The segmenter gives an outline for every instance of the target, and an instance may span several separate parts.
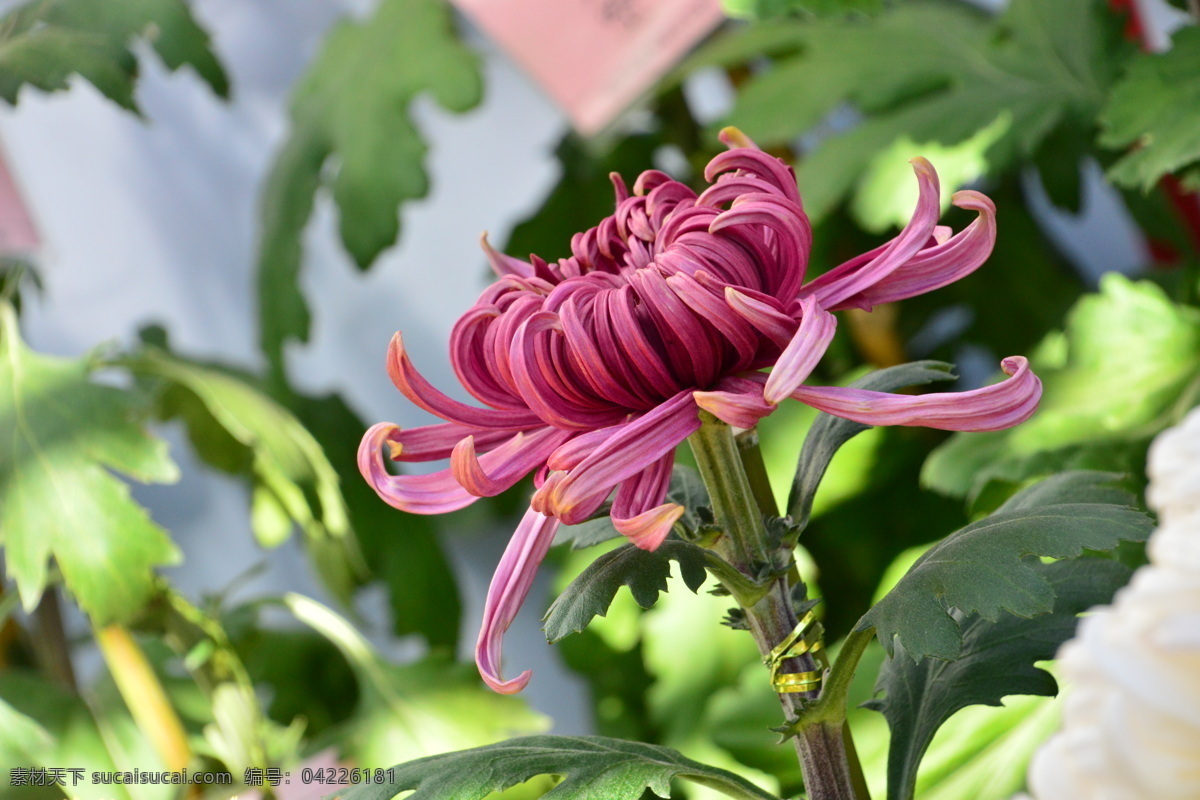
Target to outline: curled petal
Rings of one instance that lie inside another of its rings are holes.
[[[696,391],[693,396],[698,407],[712,414],[722,421],[734,427],[747,429],[755,427],[761,419],[771,414],[777,407],[763,400],[763,385],[767,376],[760,374],[753,374],[745,377],[728,377],[719,382],[713,391]]]
[[[495,496],[511,487],[527,474],[545,462],[549,455],[571,435],[567,432],[545,427],[530,434],[518,433],[503,444],[487,453],[481,458],[476,455],[474,436],[465,437],[455,448],[451,457],[451,473],[460,485],[471,494],[477,496]]]
[[[1024,357],[1014,356],[1002,360],[1002,369],[1010,378],[993,385],[965,392],[934,393],[917,396],[898,395],[851,388],[829,387],[799,387],[790,396],[809,405],[837,416],[874,426],[919,426],[958,431],[993,431],[1011,427],[1029,418],[1036,410],[1042,391],[1041,383]]]
[[[485,231],[481,236],[481,246],[487,256],[490,265],[497,276],[513,275],[527,278],[533,276],[534,272],[532,264],[499,252],[492,247],[488,240],[488,235]]]
[[[546,463],[551,470],[562,471],[573,469],[610,437],[620,430],[622,424],[579,434],[555,449],[553,453],[547,458]]]
[[[572,470],[555,487],[549,501],[554,514],[569,524],[580,519],[581,509],[598,495],[606,495],[616,485],[645,469],[655,461],[662,458],[701,426],[692,392],[685,390],[620,429]]]
[[[922,249],[933,236],[940,209],[940,192],[937,174],[930,163],[923,158],[913,158],[912,163],[918,180],[919,196],[913,217],[897,237],[877,252],[875,256],[865,263],[859,258],[835,268],[815,279],[801,289],[800,297],[815,296],[822,307],[833,311],[853,305],[849,299],[883,280],[907,262]]]
[[[388,354],[388,373],[396,387],[412,402],[423,409],[450,422],[477,428],[490,429],[517,430],[538,427],[545,423],[532,411],[483,409],[472,407],[451,398],[439,391],[416,371],[405,351],[401,334],[397,332],[391,341]]]
[[[940,288],[957,281],[972,273],[988,259],[993,249],[997,232],[994,205],[990,199],[978,192],[966,190],[955,193],[952,201],[955,206],[979,212],[979,216],[965,230],[951,238],[942,238],[937,245],[923,250],[893,273],[861,293],[865,306],[869,307],[908,298]]]
[[[809,297],[801,301],[803,316],[798,330],[783,352],[770,373],[763,390],[763,399],[767,404],[776,405],[788,396],[806,380],[823,356],[833,338],[836,327],[836,321],[833,315],[820,308],[815,298]]]
[[[502,638],[516,616],[532,585],[536,571],[553,541],[559,522],[554,519],[530,509],[524,516],[508,545],[494,574],[486,598],[482,625],[476,646],[475,654],[477,666],[485,683],[497,693],[512,694],[520,691],[527,685],[532,673],[528,669],[514,679],[506,680],[501,677]]]
[[[615,528],[637,546],[646,550],[655,550],[669,534],[674,524],[684,514],[684,507],[674,503],[663,503],[670,481],[675,453],[670,452],[642,472],[626,480],[618,487],[611,511],[611,519]]]
[[[768,296],[744,289],[740,290],[732,287],[725,287],[725,297],[730,307],[781,348],[786,348],[791,341],[797,329],[796,321],[779,309],[779,303]]]
[[[358,467],[365,480],[384,501],[396,508],[415,514],[439,514],[461,509],[474,502],[476,497],[465,491],[454,479],[448,469],[427,475],[405,476],[392,475],[387,471],[382,453],[383,446],[393,446],[392,438],[400,431],[399,427],[387,422],[374,425],[364,435],[358,450]]]

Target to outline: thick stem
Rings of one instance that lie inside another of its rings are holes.
[[[702,411],[703,426],[689,440],[712,503],[714,517],[723,534],[713,549],[744,574],[753,578],[765,569],[778,569],[777,555],[769,550],[761,514],[730,427]],[[796,744],[809,800],[862,800],[856,794],[839,721],[835,724],[813,724],[798,732]],[[748,626],[764,657],[795,628],[798,622],[791,600],[788,581],[786,577],[776,580],[770,590],[753,606],[745,609]],[[780,702],[789,720],[800,717],[805,704],[814,701],[819,692],[779,694]],[[818,668],[810,653],[783,663],[786,672],[806,672]]]
[[[44,591],[33,614],[34,632],[32,639],[34,656],[42,672],[59,684],[74,693],[78,692],[78,686],[72,663],[69,644],[66,637],[57,587],[51,586]]]

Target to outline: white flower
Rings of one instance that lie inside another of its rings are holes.
[[[1029,785],[1037,800],[1193,800],[1200,797],[1200,409],[1178,426],[1160,435],[1151,447],[1148,470],[1151,481],[1147,494],[1150,505],[1159,513],[1160,525],[1149,541],[1150,561],[1114,599],[1114,604],[1083,618],[1076,636],[1059,653],[1060,674],[1070,689],[1065,698],[1062,729],[1039,750],[1030,766]]]

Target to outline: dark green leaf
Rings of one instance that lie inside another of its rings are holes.
[[[106,0],[34,0],[9,12],[0,22],[0,97],[11,104],[16,104],[21,87],[27,84],[46,91],[66,90],[71,74],[84,77],[111,100],[132,111],[137,110],[133,87],[138,74],[138,62],[131,48],[134,39],[142,39],[153,47],[168,68],[174,70],[186,64],[192,66],[217,94],[225,98],[229,90],[227,75],[211,50],[208,34],[195,22],[184,0]]]
[[[628,586],[636,602],[643,608],[650,608],[657,600],[659,592],[666,591],[671,559],[678,562],[684,582],[695,593],[704,582],[706,555],[702,548],[683,541],[666,540],[653,553],[628,544],[600,556],[577,577],[551,606],[545,617],[544,628],[548,640],[552,643],[572,633],[583,631],[595,616],[604,616],[621,586]]]
[[[398,207],[405,201],[425,196],[429,183],[423,164],[427,147],[409,114],[412,102],[427,92],[443,108],[461,113],[477,105],[483,93],[478,59],[454,34],[451,11],[442,0],[382,0],[371,18],[363,22],[344,21],[332,30],[313,64],[299,83],[291,101],[292,132],[271,169],[262,200],[262,237],[259,248],[258,267],[262,346],[277,375],[282,375],[282,349],[286,339],[308,340],[310,314],[297,282],[301,261],[303,232],[312,210],[314,192],[327,184],[339,211],[341,241],[360,268],[367,268],[382,250],[394,244],[399,232]],[[337,168],[325,171],[327,161]]]
[[[1172,48],[1164,53],[1142,53],[1133,59],[1124,78],[1115,85],[1100,118],[1103,129],[1099,142],[1106,147],[1132,150],[1109,169],[1108,175],[1116,183],[1149,191],[1163,175],[1182,172],[1200,161],[1200,28],[1184,25],[1174,37]]]
[[[583,549],[621,536],[614,526],[609,515],[596,517],[575,525],[561,525],[554,539],[555,545],[570,542],[572,549]]]
[[[1029,563],[1025,557],[1073,558],[1085,550],[1110,551],[1124,541],[1144,541],[1153,527],[1148,516],[1130,507],[1134,498],[1126,494],[1124,505],[1107,502],[1116,495],[1102,486],[1113,478],[1104,472],[1059,476],[1051,487],[1034,486],[1014,496],[995,513],[952,534],[930,548],[890,592],[859,621],[856,630],[875,628],[882,644],[890,653],[898,639],[913,660],[931,656],[952,661],[960,656],[961,636],[950,609],[995,622],[1003,610],[1025,618],[1049,612],[1054,604],[1054,589]]]
[[[566,737],[536,736],[516,739],[496,745],[426,758],[398,766],[388,772],[395,779],[385,784],[362,784],[340,795],[345,800],[389,800],[403,790],[416,790],[407,800],[479,800],[492,791],[498,791],[543,774],[561,775],[565,778],[546,795],[546,800],[640,800],[647,789],[663,799],[669,797],[671,779],[680,777],[740,800],[774,800],[772,796],[737,775],[692,761],[670,748],[601,737]]]
[[[808,523],[817,489],[832,458],[843,444],[870,426],[822,412],[818,414],[805,440],[789,496],[788,513],[794,522],[802,528]],[[880,370],[850,384],[851,388],[885,392],[891,392],[901,388],[955,379],[951,365],[935,361],[919,361]]]
[[[1074,634],[1079,613],[1110,601],[1113,593],[1127,582],[1132,570],[1116,562],[1097,557],[1043,564],[1033,561],[1028,566],[1043,577],[1056,596],[1052,612],[1028,619],[1006,614],[991,623],[976,615],[960,618],[962,649],[959,659],[949,662],[929,657],[914,662],[897,642],[895,654],[886,661],[876,687],[886,695],[868,705],[884,714],[891,730],[888,775],[889,800],[908,800],[913,797],[919,763],[939,727],[958,710],[970,705],[1000,705],[1007,695],[1054,695],[1058,687],[1050,674],[1034,666],[1035,662],[1052,659],[1060,645]],[[1097,484],[1084,491],[1111,492]]]
[[[129,496],[129,487],[108,470],[115,470],[142,482],[174,482],[179,476],[163,442],[147,435],[139,423],[144,399],[132,392],[91,382],[94,365],[87,359],[73,360],[41,356],[24,348],[12,307],[0,301],[0,431],[7,431],[0,453],[0,530],[8,573],[16,582],[26,611],[35,607],[46,585],[50,557],[56,560],[68,589],[97,625],[132,617],[153,591],[153,568],[179,560],[179,553],[169,538]]]
[[[249,474],[253,481],[251,519],[256,537],[264,547],[277,547],[290,535],[293,525],[299,526],[314,554],[314,563],[333,592],[345,600],[364,569],[350,529],[337,475],[318,442],[289,411],[245,381],[217,369],[191,362],[152,347],[126,363],[135,373],[165,380],[170,387],[164,399],[164,414],[182,417],[198,454],[217,468]]]

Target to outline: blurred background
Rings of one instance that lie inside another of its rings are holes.
[[[726,123],[794,164],[817,238],[810,272],[820,272],[887,239],[910,215],[916,192],[907,159],[924,154],[941,173],[945,198],[962,186],[984,190],[999,206],[999,241],[992,262],[960,284],[846,321],[818,377],[833,384],[912,358],[937,358],[959,365],[959,389],[982,385],[1004,355],[1031,354],[1047,384],[1044,412],[1018,433],[949,437],[927,430],[869,430],[839,454],[822,489],[800,556],[837,639],[923,545],[988,510],[1013,486],[1068,465],[1140,472],[1147,440],[1194,404],[1200,337],[1196,298],[1200,156],[1185,129],[1200,111],[1194,81],[1200,48],[1186,2],[727,0],[714,32],[646,78],[637,101],[586,137],[491,29],[440,0],[110,0],[101,12],[92,0],[0,2],[0,149],[35,235],[2,237],[6,301],[14,305],[31,367],[2,375],[18,400],[71,364],[74,400],[43,422],[82,497],[94,481],[133,478],[131,502],[109,487],[94,504],[43,508],[0,516],[7,569],[0,665],[0,766],[201,764],[234,772],[294,765],[317,754],[369,768],[542,729],[660,741],[782,792],[798,790],[797,766],[773,747],[774,700],[749,676],[757,658],[749,638],[715,624],[727,602],[677,591],[646,612],[625,593],[590,630],[548,647],[538,621],[552,598],[598,551],[557,548],[506,642],[512,671],[532,667],[536,676],[520,700],[486,695],[469,666],[486,585],[528,496],[528,486],[444,518],[418,518],[387,508],[358,480],[353,455],[365,426],[386,419],[407,427],[433,421],[397,394],[382,367],[389,338],[399,329],[423,374],[463,400],[446,355],[450,327],[489,281],[479,234],[513,255],[565,256],[571,233],[593,226],[613,205],[607,173],[660,168],[696,185]],[[1019,763],[1054,723],[1050,704],[1034,700],[958,721],[923,774],[926,797],[1002,797],[1021,786]],[[765,421],[762,434],[771,483],[784,495],[812,412],[794,407]],[[7,787],[15,795],[113,797],[114,787]],[[139,707],[136,676],[155,675],[167,709]],[[869,766],[887,747],[880,717],[861,746]],[[169,796],[168,787],[128,787],[129,798]],[[16,509],[22,481],[9,477],[2,496]],[[1183,121],[1142,110],[1191,107]],[[20,476],[20,446],[0,466]],[[951,209],[943,221],[959,230],[970,217]],[[96,509],[114,521],[89,530]]]

